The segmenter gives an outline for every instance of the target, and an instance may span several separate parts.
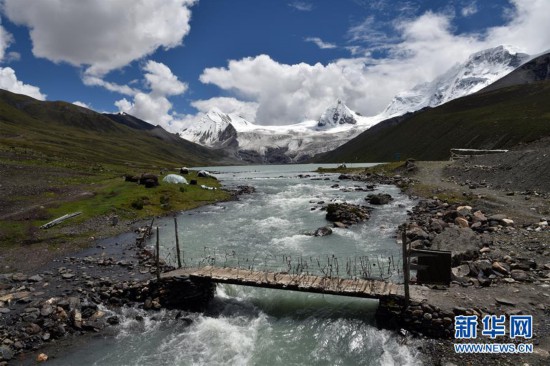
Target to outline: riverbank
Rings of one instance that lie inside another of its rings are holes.
[[[427,306],[416,306],[406,311],[406,318],[423,322],[441,322],[424,308],[435,307],[454,315],[477,315],[480,319],[486,315],[505,315],[507,320],[512,315],[533,315],[533,339],[521,340],[534,346],[533,354],[516,355],[504,354],[483,355],[477,354],[455,354],[453,335],[447,339],[427,339],[422,347],[427,363],[439,365],[463,364],[514,365],[520,362],[532,365],[545,365],[549,363],[550,337],[550,320],[548,302],[550,295],[550,233],[547,220],[550,207],[549,192],[526,188],[526,182],[536,182],[537,187],[546,184],[536,171],[516,175],[513,169],[505,178],[505,184],[498,184],[490,178],[493,170],[499,170],[497,158],[491,156],[494,166],[484,169],[479,163],[484,157],[456,162],[410,162],[406,165],[396,166],[382,174],[368,170],[348,177],[345,171],[340,178],[369,182],[392,180],[408,194],[419,199],[408,220],[400,229],[405,230],[413,249],[435,249],[451,251],[453,257],[452,282],[450,287],[433,286],[426,288],[425,299]],[[481,336],[469,343],[519,343],[506,335],[495,340]],[[501,163],[514,164],[501,155]],[[525,154],[515,152],[514,156],[523,158]]]
[[[138,245],[137,240],[152,222],[149,218],[117,225],[117,229],[98,230],[96,236],[113,235],[102,239],[94,239],[93,245],[67,256],[57,253],[50,259],[42,258],[12,273],[0,274],[0,322],[2,326],[0,333],[0,365],[5,365],[9,361],[16,364],[33,364],[45,355],[52,357],[64,353],[63,347],[69,347],[78,338],[96,333],[110,334],[110,329],[121,322],[117,309],[138,307],[147,310],[160,310],[159,290],[153,291],[152,282],[157,272],[157,268],[153,252]],[[228,199],[236,199],[239,195],[253,192],[253,187],[241,186],[228,192]],[[174,268],[161,261],[159,271],[163,272]],[[179,312],[177,318],[182,318]]]

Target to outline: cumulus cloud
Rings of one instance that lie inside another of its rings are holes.
[[[311,42],[318,46],[321,49],[332,49],[337,47],[336,45],[331,43],[325,42],[320,38],[318,37],[308,37],[304,40],[307,42]]]
[[[196,0],[150,0],[146,1],[124,0],[82,0],[78,1],[68,0],[3,0],[4,12],[9,19],[15,23],[29,27],[34,56],[45,58],[55,62],[66,62],[73,65],[86,67],[86,73],[90,75],[101,76],[114,69],[120,68],[155,51],[160,47],[167,49],[181,45],[183,37],[191,30],[189,24],[191,13],[189,8],[194,4]]]
[[[134,89],[128,94],[133,96],[132,101],[124,98],[115,102],[115,106],[121,111],[135,116],[153,124],[162,126],[168,129],[175,120],[175,116],[172,110],[173,105],[167,97],[182,94],[188,89],[187,84],[180,81],[167,66],[161,63],[149,60],[143,67],[145,83],[148,92]]]
[[[550,14],[550,2],[546,0],[511,0],[514,8],[510,16],[510,24],[489,29],[487,36],[488,41],[495,45],[502,44],[512,44],[520,47],[529,53],[534,54],[550,49],[550,24],[548,21],[548,14]]]
[[[259,105],[255,102],[249,102],[241,101],[235,98],[227,97],[216,97],[205,100],[200,100],[194,101],[190,104],[202,113],[206,113],[215,108],[220,109],[223,113],[232,114],[236,114],[249,121],[256,121],[256,113]]]
[[[15,71],[9,67],[0,67],[0,89],[4,89],[15,93],[27,95],[36,99],[41,100],[46,100],[46,95],[40,92],[40,90],[38,87],[27,84],[25,84],[17,78]]]
[[[453,24],[455,14],[427,12],[415,18],[400,19],[393,23],[394,34],[387,34],[369,17],[362,23],[350,29],[349,35],[355,58],[337,60],[326,64],[283,64],[275,61],[267,55],[262,55],[229,61],[226,67],[205,69],[200,77],[201,82],[215,85],[239,99],[244,99],[258,103],[256,123],[271,125],[294,123],[306,119],[317,119],[324,110],[340,97],[353,109],[365,115],[373,115],[382,111],[397,93],[410,88],[419,83],[431,80],[446,71],[457,63],[465,61],[469,55],[480,50],[504,44],[516,45],[528,53],[535,54],[550,48],[550,29],[546,14],[550,14],[550,2],[543,0],[513,0],[514,8],[509,22],[505,26],[491,28],[482,33],[457,34]],[[386,56],[381,58],[371,58],[371,50],[383,48]],[[376,38],[383,38],[383,42],[376,43]]]

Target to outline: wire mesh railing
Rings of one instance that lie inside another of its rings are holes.
[[[355,254],[347,255],[326,254],[307,256],[303,255],[289,254],[257,253],[253,255],[241,255],[236,250],[205,246],[200,250],[186,249],[180,250],[181,268],[201,268],[206,267],[231,268],[259,272],[267,272],[295,275],[308,275],[332,278],[355,279],[374,279],[389,280],[396,283],[402,282],[402,260],[393,256]],[[166,263],[176,268],[178,267],[177,254],[176,248],[162,248],[160,254]]]

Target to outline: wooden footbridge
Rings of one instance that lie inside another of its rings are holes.
[[[378,299],[396,296],[405,298],[404,285],[381,280],[369,279],[348,279],[333,277],[327,277],[303,274],[299,275],[277,272],[256,271],[236,268],[222,268],[210,266],[199,268],[183,268],[160,274],[161,278],[167,278],[185,276],[191,278],[212,280],[211,282],[275,289],[354,297]],[[420,286],[410,286],[411,295],[412,299],[421,297]]]
[[[352,266],[351,260],[347,262],[347,271],[348,277],[344,278],[338,275],[338,262],[336,257],[329,259],[327,266],[321,269],[323,275],[317,275],[309,271],[307,264],[301,261],[293,268],[288,260],[288,268],[293,271],[278,271],[268,270],[264,261],[264,270],[259,270],[251,266],[244,268],[226,265],[228,257],[226,253],[223,267],[211,265],[216,262],[214,257],[209,255],[202,259],[199,263],[212,263],[207,265],[191,266],[183,266],[177,233],[177,222],[174,218],[176,233],[176,249],[178,269],[160,274],[160,257],[159,236],[157,227],[156,253],[157,280],[179,277],[187,277],[191,279],[207,280],[212,282],[275,289],[363,298],[382,299],[393,297],[399,297],[404,299],[406,304],[411,299],[418,300],[426,297],[425,287],[409,284],[410,258],[412,254],[408,241],[404,233],[402,237],[403,249],[403,271],[404,283],[398,284],[385,280],[373,278],[369,278],[370,271],[365,271],[364,262],[360,259],[363,276],[350,275],[358,269],[356,263]],[[425,256],[432,257],[433,253],[419,253],[423,251],[417,251],[416,256]],[[429,265],[417,266],[417,268],[430,267]],[[336,270],[336,276],[332,275],[334,266]],[[448,257],[450,274],[450,251]],[[380,262],[376,268],[380,269]],[[440,260],[435,256],[436,261]]]

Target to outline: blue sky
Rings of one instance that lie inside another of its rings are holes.
[[[550,31],[546,16],[550,13],[550,2],[545,0],[455,0],[451,1],[359,0],[280,1],[272,0],[151,0],[147,1],[113,0],[2,0],[0,42],[0,87],[44,99],[80,102],[98,111],[125,111],[174,131],[214,107],[228,113],[236,113],[260,124],[288,124],[316,118],[338,98],[344,99],[349,106],[365,115],[372,115],[382,110],[396,93],[439,75],[458,62],[462,62],[473,52],[508,43],[532,55],[550,49]]]

